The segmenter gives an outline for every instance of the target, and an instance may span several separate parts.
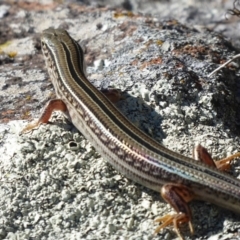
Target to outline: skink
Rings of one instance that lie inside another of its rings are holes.
[[[41,38],[43,55],[45,59],[48,71],[56,92],[57,99],[51,100],[44,109],[42,114],[37,122],[28,125],[23,131],[24,132],[36,127],[42,123],[47,123],[53,110],[60,110],[66,113],[75,126],[92,144],[99,153],[117,170],[129,178],[147,187],[156,191],[161,192],[162,197],[175,209],[176,213],[167,215],[156,220],[162,223],[155,231],[157,233],[163,228],[171,224],[173,224],[179,238],[183,239],[179,230],[179,224],[188,223],[192,233],[193,229],[191,222],[191,213],[188,204],[191,200],[196,199],[207,201],[240,214],[240,181],[225,173],[210,159],[210,163],[202,157],[207,155],[204,149],[199,146],[197,151],[200,156],[200,162],[172,151],[166,148],[141,131],[124,117],[114,105],[102,92],[97,90],[87,79],[84,72],[84,55],[80,46],[65,30],[49,28],[43,31]],[[225,161],[226,165],[234,157],[240,156],[237,154]]]

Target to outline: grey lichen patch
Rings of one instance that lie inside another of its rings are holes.
[[[3,161],[1,180],[5,184],[0,187],[1,193],[5,195],[4,201],[0,199],[1,205],[1,214],[4,224],[1,228],[2,236],[10,237],[10,228],[13,236],[23,237],[30,236],[42,237],[49,234],[58,237],[64,232],[64,238],[68,238],[75,233],[81,238],[92,239],[100,235],[102,239],[112,235],[117,238],[123,234],[130,237],[138,228],[142,229],[142,222],[148,222],[142,230],[145,237],[150,238],[152,234],[152,226],[148,223],[153,221],[150,207],[151,197],[147,193],[146,197],[150,199],[137,204],[141,192],[135,185],[123,178],[100,158],[96,159],[93,148],[75,129],[67,130],[64,122],[57,127],[58,122],[53,118],[53,125],[43,125],[30,133],[17,137],[16,142],[18,147],[7,161]],[[70,139],[82,147],[77,153],[69,147]],[[34,228],[34,233],[29,233],[27,229],[29,224]],[[144,217],[147,211],[148,220]],[[10,218],[17,219],[9,222]],[[148,202],[148,208],[144,202]]]

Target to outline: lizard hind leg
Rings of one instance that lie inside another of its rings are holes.
[[[181,184],[174,184],[170,183],[164,185],[161,190],[161,194],[164,200],[167,202],[175,209],[176,213],[170,214],[168,214],[162,217],[155,219],[155,222],[159,222],[162,223],[161,225],[156,228],[155,233],[156,235],[162,229],[172,224],[173,224],[173,227],[177,234],[180,239],[183,239],[179,229],[179,225],[184,223],[188,223],[189,225],[190,231],[192,235],[194,232],[191,220],[192,216],[191,211],[188,205],[189,202],[194,199],[195,196],[193,192],[187,187]]]
[[[231,166],[231,161],[235,159],[240,157],[240,152],[238,152],[230,156],[220,160],[214,161],[211,156],[208,152],[206,148],[205,148],[199,144],[194,148],[193,153],[193,158],[198,161],[204,162],[206,164],[210,166],[212,166],[222,171],[229,171]]]

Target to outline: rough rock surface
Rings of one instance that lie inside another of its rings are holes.
[[[153,219],[168,213],[171,209],[156,193],[130,181],[111,168],[76,129],[59,114],[55,114],[52,119],[53,124],[45,125],[29,134],[19,135],[20,131],[26,123],[38,117],[43,106],[50,98],[54,98],[54,92],[46,70],[41,52],[40,33],[50,26],[65,28],[74,39],[78,39],[85,50],[88,78],[98,88],[116,87],[123,91],[124,99],[116,104],[120,111],[142,130],[167,147],[185,155],[190,155],[195,142],[199,142],[209,149],[214,158],[225,157],[239,150],[239,124],[240,120],[239,109],[240,94],[239,77],[239,61],[235,61],[210,78],[208,74],[217,67],[238,53],[237,42],[231,43],[221,34],[192,24],[182,23],[173,18],[164,18],[103,6],[87,6],[71,2],[63,4],[49,1],[35,2],[17,1],[8,5],[7,1],[0,6],[0,45],[0,99],[1,103],[0,124],[0,180],[0,239],[164,239],[172,239],[177,237],[170,227],[153,237],[154,228]],[[193,212],[194,236],[190,235],[188,228],[183,227],[182,232],[186,239],[231,239],[240,237],[238,225],[240,218],[232,213],[202,202],[194,202],[191,206]],[[239,178],[239,162],[233,164],[233,175]]]

